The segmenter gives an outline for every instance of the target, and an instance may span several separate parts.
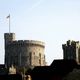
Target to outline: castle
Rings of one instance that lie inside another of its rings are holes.
[[[75,60],[79,65],[80,63],[80,46],[79,41],[74,41],[68,40],[67,43],[62,45],[63,51],[63,59],[67,59],[65,60],[69,59],[68,60],[72,59]]]
[[[4,34],[5,44],[5,66],[10,67],[12,65],[16,66],[17,68],[22,67],[28,67],[41,66],[45,66],[46,64],[45,60],[45,56],[44,52],[45,46],[44,42],[33,40],[15,40],[15,33],[6,33]]]

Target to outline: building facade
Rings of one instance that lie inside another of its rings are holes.
[[[72,41],[68,40],[67,43],[62,45],[63,51],[63,59],[71,59],[75,60],[79,65],[80,61],[80,46],[79,41]]]
[[[40,66],[44,66],[45,64],[45,56],[44,51],[45,47],[44,42],[32,40],[17,40],[19,41],[15,40],[15,33],[6,33],[4,34],[5,44],[5,65],[8,67],[12,66],[10,65],[15,65],[17,67],[29,67]]]

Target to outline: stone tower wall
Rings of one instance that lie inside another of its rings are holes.
[[[80,48],[79,41],[69,41],[71,40],[67,41],[67,43],[62,45],[63,51],[63,59],[71,59],[75,60],[79,65],[80,63]]]
[[[5,50],[5,61],[7,66],[11,66],[13,64],[17,66],[18,67],[23,67],[38,66],[44,66],[45,65],[45,61],[44,48],[45,48],[44,43],[40,41],[30,40],[26,40],[22,41],[24,40],[19,40],[17,41],[13,39],[11,40],[13,41],[9,41]]]

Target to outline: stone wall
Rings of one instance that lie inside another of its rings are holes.
[[[72,41],[68,40],[67,43],[62,45],[63,51],[63,59],[72,59],[76,61],[78,63],[80,63],[80,46],[79,41]]]
[[[5,42],[8,42],[6,43],[8,44],[5,43],[5,63],[9,68],[12,64],[18,67],[23,67],[38,66],[44,66],[45,64],[45,56],[44,52],[45,46],[44,42],[32,40],[18,40],[18,41],[14,39],[14,35],[12,35],[12,32],[10,37],[12,38],[10,40],[9,35],[11,34],[8,33],[6,34],[5,35]],[[8,39],[9,38],[9,41]]]

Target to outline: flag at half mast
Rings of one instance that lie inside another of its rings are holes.
[[[9,15],[5,18],[10,18],[10,13]]]

